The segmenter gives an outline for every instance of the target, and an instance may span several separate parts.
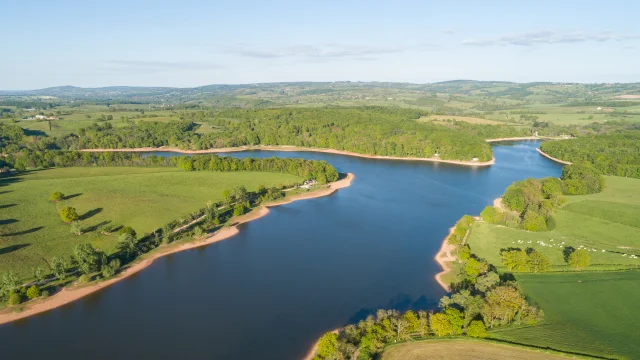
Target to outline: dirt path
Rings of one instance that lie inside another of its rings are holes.
[[[572,165],[572,163],[567,161],[561,160],[553,157],[549,155],[544,152],[539,148],[535,149],[543,156],[553,161],[563,164],[568,165]]]
[[[409,161],[420,161],[444,163],[468,166],[487,166],[495,164],[495,158],[485,162],[473,161],[443,160],[437,157],[428,158],[406,157],[382,156],[361,154],[353,152],[330,149],[316,148],[308,148],[292,146],[242,146],[244,147],[222,148],[202,150],[185,150],[169,147],[149,148],[151,147],[139,148],[117,149],[84,149],[79,151],[92,152],[158,152],[163,151],[176,152],[186,154],[202,154],[215,153],[238,152],[256,150],[267,151],[306,152],[316,152],[336,154],[363,158],[376,159],[396,160]]]
[[[295,201],[326,196],[331,194],[338,190],[350,186],[355,176],[349,172],[345,178],[330,184],[328,188],[293,196],[285,200],[269,203],[259,207],[247,214],[234,218],[233,225],[221,229],[201,240],[196,240],[181,244],[174,244],[162,247],[125,268],[117,277],[97,283],[84,286],[80,285],[72,285],[45,299],[34,300],[26,304],[20,312],[11,312],[12,308],[4,309],[0,314],[0,325],[48,311],[67,304],[100,290],[139,272],[152,264],[154,260],[167,255],[207,245],[227,239],[239,233],[238,225],[266,216],[269,212],[269,207],[287,204]]]

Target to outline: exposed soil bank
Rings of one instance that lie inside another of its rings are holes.
[[[449,229],[449,235],[447,235],[443,241],[442,245],[435,257],[436,262],[442,267],[442,271],[435,275],[435,279],[444,290],[450,291],[449,285],[445,283],[442,277],[452,271],[452,266],[449,264],[452,262],[457,261],[457,257],[453,253],[455,246],[448,244],[448,238],[454,233],[455,226]]]
[[[232,225],[219,230],[204,239],[191,241],[187,243],[171,245],[163,247],[143,258],[139,261],[127,266],[118,276],[108,280],[86,286],[74,285],[63,289],[57,293],[45,299],[40,299],[28,302],[21,312],[12,312],[11,307],[0,312],[0,325],[48,311],[72,302],[109,286],[130,276],[137,273],[152,264],[154,260],[167,255],[203,246],[227,239],[239,233],[238,225],[263,217],[269,213],[268,208],[301,200],[320,197],[330,195],[339,189],[349,187],[355,176],[349,172],[346,177],[330,184],[325,188],[312,192],[295,195],[285,199],[265,204],[242,216],[234,218]]]
[[[539,148],[535,149],[543,156],[553,161],[563,164],[568,165],[572,165],[572,163],[567,161],[561,160],[553,157],[549,155],[544,152]]]
[[[361,154],[353,152],[330,149],[316,148],[310,148],[291,146],[242,146],[244,147],[223,148],[200,150],[184,150],[170,147],[146,148],[110,149],[84,149],[79,151],[94,152],[163,152],[161,151],[176,152],[186,154],[202,154],[215,153],[238,152],[255,150],[268,151],[317,152],[343,155],[363,158],[378,159],[412,161],[422,161],[444,163],[469,166],[487,166],[495,164],[495,158],[485,162],[475,161],[449,160],[443,160],[437,157],[426,158],[408,157],[382,156]]]

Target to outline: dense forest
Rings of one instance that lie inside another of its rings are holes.
[[[355,108],[321,108],[244,110],[239,109],[205,112],[201,111],[185,112],[180,116],[185,120],[164,123],[147,121],[129,124],[123,127],[114,127],[110,124],[96,124],[80,131],[76,136],[72,135],[58,141],[57,145],[64,149],[157,147],[170,146],[194,150],[252,145],[288,145],[336,149],[365,154],[410,157],[431,157],[437,153],[441,159],[471,160],[476,157],[481,161],[489,161],[492,157],[491,147],[478,136],[459,129],[428,123],[415,122],[422,114],[415,110],[375,107],[359,107]],[[196,121],[208,123],[212,130],[208,132],[198,132]]]
[[[541,150],[553,157],[574,163],[581,163],[586,162],[591,164],[598,170],[607,175],[611,175],[627,177],[640,178],[640,131],[628,131],[621,133],[607,134],[583,137],[568,141],[552,141],[541,143]]]

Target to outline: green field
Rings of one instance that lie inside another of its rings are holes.
[[[530,232],[477,221],[473,226],[468,242],[474,253],[480,257],[499,267],[501,266],[500,250],[512,247],[526,248],[531,247],[545,254],[554,266],[554,270],[568,270],[564,260],[563,249],[568,246],[576,248],[583,246],[590,250],[592,270],[605,268],[609,269],[617,267],[640,266],[640,180],[616,177],[607,177],[607,187],[602,193],[591,195],[569,196],[567,205],[555,212],[557,225],[554,230],[546,232]],[[637,258],[630,258],[633,254]]]
[[[493,342],[468,339],[453,339],[449,340],[430,340],[406,343],[398,345],[391,346],[385,350],[382,356],[382,360],[444,360],[449,359],[472,360],[500,360],[504,359],[519,360],[560,360],[569,358],[563,355],[546,351],[495,343]]]
[[[607,357],[637,358],[640,353],[640,341],[638,341],[638,324],[640,324],[640,314],[637,310],[637,302],[640,297],[640,271],[634,270],[623,272],[597,272],[550,274],[525,274],[516,276],[527,295],[545,311],[545,322],[540,326],[516,329],[505,329],[491,332],[492,336],[500,339],[543,347]]]
[[[253,172],[184,172],[174,168],[150,168],[89,167],[85,168],[62,168],[31,172],[20,176],[0,178],[0,273],[9,270],[16,271],[20,277],[29,277],[31,267],[42,266],[46,268],[44,260],[56,255],[70,255],[75,244],[89,242],[109,253],[114,250],[117,235],[105,236],[94,230],[100,224],[106,222],[115,225],[127,225],[132,227],[141,235],[152,231],[171,221],[178,219],[205,206],[208,200],[219,201],[223,190],[242,185],[251,191],[260,185],[271,186],[301,182],[301,178],[289,174]],[[71,235],[69,226],[62,223],[57,213],[63,206],[74,206],[83,219],[82,226],[87,232],[81,236]],[[56,204],[47,201],[52,191],[60,191],[70,198]]]

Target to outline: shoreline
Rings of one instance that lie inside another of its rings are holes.
[[[202,150],[186,150],[170,147],[160,147],[154,148],[150,147],[118,149],[83,149],[78,151],[89,152],[160,152],[165,151],[186,154],[208,154],[236,152],[250,151],[254,150],[267,151],[300,152],[315,152],[335,154],[363,158],[388,160],[421,161],[469,166],[489,166],[495,164],[495,158],[484,162],[477,161],[453,160],[443,160],[436,157],[428,158],[387,156],[371,155],[361,154],[349,151],[319,148],[307,148],[287,145],[271,146],[259,146],[248,146],[225,148],[218,148]]]
[[[529,136],[525,137],[517,137],[503,138],[485,139],[485,141],[489,143],[507,141],[512,141],[533,140],[567,140],[571,138],[569,138],[541,136]]]
[[[539,148],[536,148],[537,152],[543,156],[553,161],[566,165],[572,165],[572,163],[568,161],[561,160],[553,157],[544,152]]]
[[[319,342],[322,337],[325,333],[322,334],[314,343],[314,344],[307,353],[302,359],[303,360],[312,360],[314,357],[316,350],[317,352]],[[339,327],[330,331],[332,333],[338,334],[342,328],[343,327]]]
[[[349,172],[346,177],[329,184],[329,187],[312,192],[295,195],[291,197],[261,205],[245,215],[234,218],[232,225],[223,228],[211,234],[207,238],[200,240],[195,240],[175,246],[169,246],[156,252],[129,265],[119,274],[115,277],[98,283],[79,287],[73,285],[64,288],[46,299],[39,299],[30,304],[28,302],[21,312],[11,312],[11,308],[4,309],[0,314],[0,325],[6,324],[51,310],[70,303],[98,291],[139,272],[151,265],[155,260],[171,254],[212,244],[230,238],[239,233],[238,226],[256,219],[266,216],[269,212],[269,208],[302,200],[327,196],[343,188],[349,187],[356,176]]]
[[[455,225],[449,229],[449,233],[444,239],[440,249],[436,254],[434,258],[437,263],[441,266],[442,270],[438,273],[434,277],[436,281],[445,291],[450,292],[450,288],[448,284],[445,283],[442,277],[451,272],[453,268],[449,263],[456,261],[457,257],[452,254],[452,251],[455,250],[455,246],[449,244],[448,241],[449,237],[454,233]]]

